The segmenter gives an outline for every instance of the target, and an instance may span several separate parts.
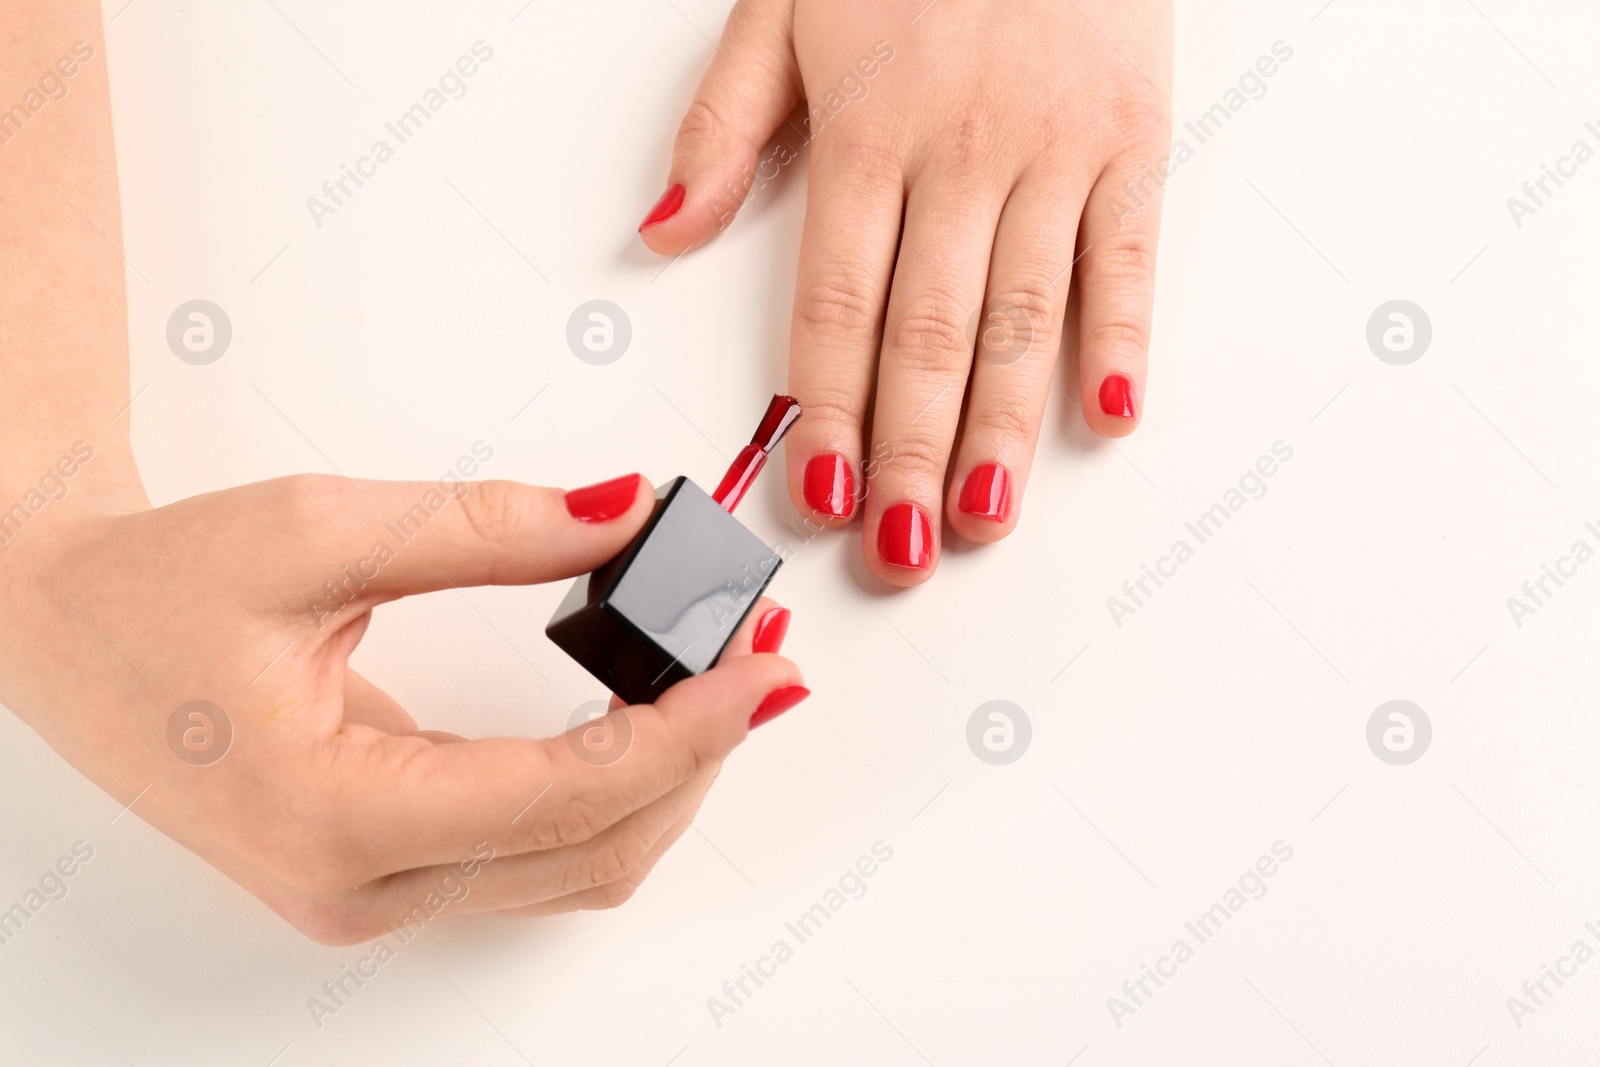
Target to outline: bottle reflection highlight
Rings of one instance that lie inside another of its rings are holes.
[[[658,489],[656,507],[643,529],[617,557],[576,581],[546,627],[547,636],[628,704],[651,703],[673,684],[712,667],[779,568],[782,558],[731,514],[781,439],[803,412],[794,397],[776,396],[747,447],[741,450],[712,496],[682,475]]]

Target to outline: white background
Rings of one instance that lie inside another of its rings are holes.
[[[527,924],[477,918],[436,922],[319,1030],[305,1002],[367,950],[316,947],[214,871],[83,780],[13,718],[0,718],[0,904],[9,905],[78,839],[96,850],[70,891],[0,949],[0,1060],[76,1064],[1080,1064],[1558,1064],[1594,1061],[1600,962],[1591,962],[1518,1028],[1505,1002],[1600,920],[1600,732],[1594,709],[1600,562],[1590,564],[1517,628],[1505,602],[1600,519],[1594,319],[1600,160],[1517,228],[1505,202],[1600,119],[1593,5],[1547,0],[1297,0],[1179,5],[1175,110],[1179,134],[1280,39],[1294,57],[1169,183],[1147,416],[1140,433],[1112,447],[1054,395],[1020,530],[1000,546],[947,550],[936,580],[910,593],[879,588],[859,564],[857,530],[807,545],[773,588],[796,614],[787,648],[816,694],[736,752],[692,829],[624,909]],[[495,450],[482,475],[575,486],[634,469],[713,481],[783,377],[806,162],[759,196],[726,236],[664,272],[633,231],[661,189],[676,123],[720,31],[727,0],[344,4],[119,2],[106,10],[130,276],[135,449],[155,501],[306,469],[395,478],[434,478],[481,439]],[[380,611],[356,663],[430,726],[470,734],[551,735],[598,687],[541,635],[560,588],[441,593]],[[316,228],[304,204],[479,39],[495,57],[349,204]],[[1115,626],[1105,603],[1280,440],[1294,457],[1145,607]],[[706,1005],[879,840],[894,856],[745,1006],[717,1026]],[[1135,1014],[1115,1023],[1107,1004],[1279,840],[1294,857]],[[163,337],[172,309],[195,297],[218,302],[234,323],[232,349],[205,368],[175,360]],[[635,334],[624,359],[601,368],[578,361],[563,341],[568,314],[594,297],[624,306]],[[1391,767],[1368,750],[1365,725],[1378,704],[1400,697],[1426,709],[1434,740],[1419,762]],[[1401,297],[1431,316],[1433,346],[1409,367],[1379,362],[1364,339],[1373,309]],[[1032,721],[1032,746],[1009,767],[981,763],[965,740],[972,711],[993,698],[1016,702]],[[780,478],[766,477],[741,513],[767,539],[794,538]]]

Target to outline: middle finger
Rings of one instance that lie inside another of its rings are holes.
[[[983,175],[949,168],[930,170],[912,186],[907,202],[904,232],[886,318],[873,421],[873,455],[879,464],[873,493],[867,499],[862,549],[872,571],[891,584],[909,586],[925,581],[936,567],[945,474],[971,367],[973,340],[969,327],[983,297],[997,223],[1004,198]]]

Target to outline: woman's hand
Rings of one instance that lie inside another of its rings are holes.
[[[790,388],[808,412],[788,439],[789,485],[796,506],[822,524],[839,525],[862,513],[865,560],[880,578],[902,586],[927,580],[938,561],[942,513],[956,532],[975,542],[997,541],[1015,527],[1064,327],[1068,285],[1078,275],[1079,407],[1092,429],[1111,437],[1130,434],[1143,411],[1161,187],[1169,170],[1170,0],[739,0],[678,136],[667,193],[640,231],[652,249],[673,256],[712,238],[745,200],[808,145],[811,153],[808,201],[792,330]]]
[[[0,700],[36,729],[60,754],[133,812],[202,856],[305,933],[324,943],[351,943],[440,911],[533,914],[620,904],[692,817],[725,756],[744,739],[758,708],[763,720],[798,697],[799,670],[774,654],[749,654],[764,602],[716,669],[675,686],[662,699],[550,740],[466,739],[422,730],[406,709],[347,666],[376,606],[412,594],[455,587],[549,582],[584,573],[615,555],[643,525],[654,498],[638,476],[572,494],[507,482],[383,483],[304,475],[201,496],[153,510],[94,509],[79,495],[46,506],[0,548]],[[584,744],[596,729],[632,739],[622,759],[594,759]],[[758,637],[761,648],[775,649],[786,615]],[[469,677],[458,689],[470,701]]]

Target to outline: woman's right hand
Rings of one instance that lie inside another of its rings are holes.
[[[725,756],[746,737],[752,717],[774,692],[778,704],[804,696],[797,667],[774,654],[751,654],[752,630],[771,605],[759,604],[717,668],[675,686],[654,705],[626,708],[632,748],[614,763],[585,759],[577,738],[467,740],[421,729],[405,708],[347,666],[376,606],[413,594],[456,587],[544,583],[583,574],[615,555],[643,526],[654,499],[642,477],[570,494],[510,482],[390,483],[298,475],[139,510],[72,497],[46,507],[0,551],[0,696],[58,752],[131,811],[200,855],[313,939],[337,945],[373,938],[439,900],[453,913],[494,911],[526,915],[619,904],[688,823]],[[403,542],[395,534],[402,515],[422,527]],[[461,700],[472,700],[472,678],[461,678]],[[208,743],[225,754],[209,763]]]

